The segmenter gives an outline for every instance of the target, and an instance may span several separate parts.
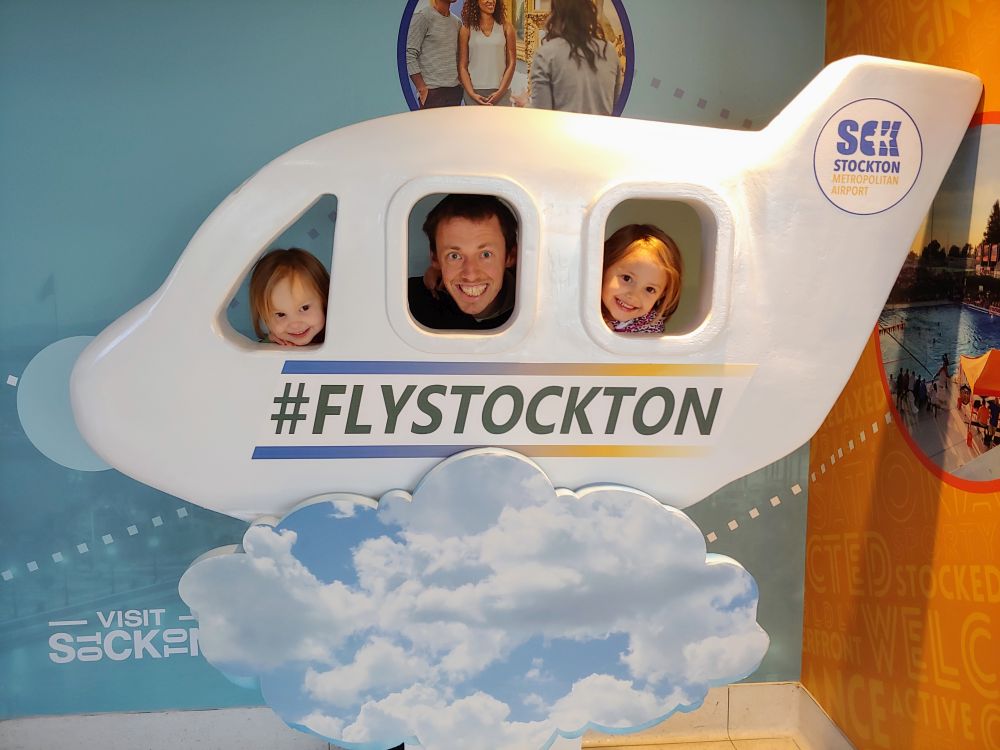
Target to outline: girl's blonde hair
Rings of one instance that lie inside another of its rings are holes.
[[[330,280],[329,273],[319,260],[309,252],[299,248],[271,250],[259,259],[252,269],[249,290],[250,311],[254,330],[259,339],[265,339],[267,334],[264,321],[273,311],[271,307],[271,294],[275,285],[285,278],[296,277],[303,283],[310,283],[321,297],[324,314],[327,308]],[[322,343],[325,331],[319,334],[313,339],[313,343]]]
[[[615,232],[605,241],[604,252],[603,271],[607,269],[635,250],[642,249],[650,251],[666,274],[667,278],[663,292],[653,308],[658,319],[665,319],[674,313],[678,307],[681,290],[682,262],[681,255],[678,247],[672,238],[656,226],[645,224],[630,224],[622,227]]]

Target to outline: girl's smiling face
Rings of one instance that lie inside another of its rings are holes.
[[[635,248],[606,269],[603,276],[601,301],[606,314],[615,321],[622,322],[648,314],[664,294],[667,281],[667,272],[660,264],[654,253],[644,248]]]
[[[271,341],[280,345],[303,346],[309,344],[325,328],[325,313],[321,295],[309,279],[304,279],[298,274],[293,273],[284,277],[273,286],[270,297],[270,309],[264,321],[267,327]]]

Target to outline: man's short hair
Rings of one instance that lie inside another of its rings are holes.
[[[429,213],[423,225],[423,230],[429,239],[431,256],[436,257],[436,231],[441,222],[454,218],[462,218],[472,221],[488,221],[493,215],[497,217],[505,243],[505,249],[508,255],[515,251],[518,241],[518,222],[512,210],[496,196],[475,194],[448,194]]]

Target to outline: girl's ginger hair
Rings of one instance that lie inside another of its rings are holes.
[[[672,238],[656,226],[645,224],[630,224],[622,227],[615,232],[605,241],[603,267],[604,271],[635,250],[644,249],[648,251],[658,260],[661,267],[666,272],[667,278],[663,292],[654,307],[658,319],[665,319],[675,312],[679,304],[681,290],[682,260],[678,246]]]
[[[309,252],[299,248],[271,250],[259,259],[252,269],[249,290],[250,311],[255,333],[261,341],[268,335],[263,321],[271,314],[271,294],[275,285],[285,278],[295,276],[303,283],[311,284],[321,297],[324,315],[327,309],[330,280],[330,275],[320,261]],[[313,343],[321,343],[324,339],[325,330],[313,338]]]
[[[480,29],[481,15],[478,0],[466,0],[461,12],[461,18],[462,22],[467,28],[474,29]],[[503,27],[505,20],[505,5],[504,0],[496,0],[495,8],[492,14],[494,21]]]

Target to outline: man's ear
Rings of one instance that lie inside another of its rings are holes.
[[[424,270],[423,281],[425,288],[429,290],[433,297],[437,298],[437,292],[439,288],[443,288],[441,283],[442,277],[439,266],[433,265]]]
[[[425,271],[423,275],[423,281],[424,285],[435,299],[439,299],[438,290],[443,289],[442,282],[442,275],[440,265],[437,259],[436,254],[432,254],[430,264]]]
[[[515,245],[507,252],[505,262],[505,268],[513,268],[516,266],[517,258],[517,246]]]

